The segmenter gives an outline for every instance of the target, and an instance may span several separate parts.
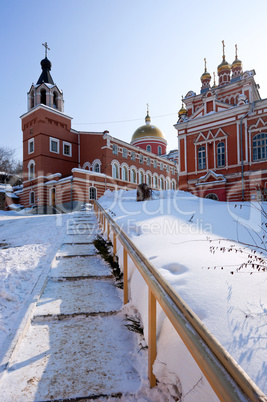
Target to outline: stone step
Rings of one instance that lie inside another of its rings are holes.
[[[73,318],[69,320],[44,322],[30,326],[11,362],[9,368],[1,385],[1,400],[6,402],[17,401],[21,402],[61,400],[87,398],[91,400],[93,396],[109,395],[120,393],[135,393],[141,385],[140,379],[131,362],[129,351],[134,348],[134,334],[128,331],[124,325],[123,316],[118,315],[103,317]]]
[[[72,257],[81,256],[88,256],[95,255],[96,253],[96,249],[93,244],[62,244],[61,248],[57,251],[56,258]]]
[[[34,314],[34,319],[38,316],[54,316],[64,314],[84,313],[118,311],[122,306],[122,301],[119,294],[120,290],[115,287],[113,279],[100,280],[84,279],[85,280],[59,282],[50,280],[47,285],[36,307]]]
[[[98,276],[106,276],[110,275],[111,271],[108,264],[98,255],[86,257],[75,257],[68,259],[60,259],[54,260],[50,272],[50,277],[55,278],[79,277]]]

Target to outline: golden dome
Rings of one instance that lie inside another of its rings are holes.
[[[211,79],[211,75],[206,71],[201,75],[201,79],[200,77],[201,81],[202,81],[206,79]]]
[[[218,65],[217,70],[218,68],[218,73],[224,70],[229,70],[231,69],[231,65],[225,60],[225,57],[223,57],[223,61]]]
[[[232,64],[232,68],[234,68],[238,67],[242,68],[242,63],[239,59],[235,59],[233,63]]]
[[[187,110],[185,108],[183,104],[182,105],[182,106],[178,113],[179,117],[180,116],[184,114],[187,114]]]
[[[166,139],[165,138],[161,130],[151,124],[151,119],[149,114],[148,103],[147,106],[147,114],[145,118],[145,120],[146,124],[138,128],[134,133],[131,140],[131,143],[137,139],[143,138],[146,137],[158,137],[164,139]]]
[[[161,130],[154,126],[150,124],[145,124],[137,129],[134,133],[132,137],[131,142],[135,141],[137,139],[145,137],[158,137],[164,139],[166,139],[165,138]]]

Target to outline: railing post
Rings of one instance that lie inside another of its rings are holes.
[[[126,250],[124,246],[123,249],[123,270],[124,288],[124,304],[127,304],[128,302],[128,255]]]
[[[113,232],[113,252],[114,256],[116,255],[117,251],[117,240],[115,232]]]
[[[109,241],[110,230],[110,226],[108,220],[107,221],[107,241]]]
[[[151,388],[155,386],[156,384],[156,378],[153,372],[153,365],[156,358],[156,354],[157,350],[156,345],[156,299],[149,287],[148,289],[148,377],[150,382],[150,386]]]

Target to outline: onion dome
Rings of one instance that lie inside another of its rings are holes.
[[[231,70],[231,66],[225,59],[225,55],[223,55],[223,59],[221,63],[219,64],[217,68],[218,72],[218,74],[223,71],[225,70],[229,70],[229,71]]]
[[[156,137],[161,138],[165,140],[165,139],[164,135],[160,129],[153,125],[151,125],[151,120],[148,109],[147,111],[147,114],[145,118],[145,120],[146,124],[138,128],[134,133],[132,137],[131,142],[132,143],[136,140],[141,138],[148,137]]]
[[[205,65],[205,69],[203,75],[202,73],[201,79],[200,77],[202,83],[201,92],[202,93],[206,91],[207,91],[210,86],[211,75],[207,71],[206,62],[206,58],[204,58]]]
[[[223,59],[221,63],[217,67],[219,79],[219,85],[224,84],[230,82],[230,78],[231,66],[225,59],[224,46],[225,48],[224,41],[222,41],[223,45]]]
[[[55,85],[51,75],[50,72],[52,65],[52,64],[49,59],[48,61],[47,54],[47,50],[51,50],[48,47],[47,42],[43,43],[45,44],[41,44],[45,47],[45,58],[40,62],[42,70],[42,72],[36,84],[38,85],[43,83],[43,82],[48,84]]]
[[[179,117],[185,115],[187,115],[187,110],[185,108],[183,103],[182,102],[182,106],[178,113],[178,115]]]
[[[46,56],[40,63],[41,64],[42,72],[36,84],[38,85],[42,83],[42,82],[54,85],[54,82],[50,73],[51,67],[52,67],[52,63],[48,59]]]
[[[237,78],[235,77],[240,77],[240,76],[242,72],[242,62],[238,59],[237,50],[237,45],[235,45],[236,52],[235,55],[235,59],[233,63],[232,64],[232,79]]]

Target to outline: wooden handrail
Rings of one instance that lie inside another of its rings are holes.
[[[152,264],[134,244],[125,232],[120,228],[99,203],[95,200],[95,208],[99,220],[103,228],[107,227],[108,234],[112,229],[113,235],[113,240],[118,239],[123,246],[124,252],[128,254],[139,271],[147,284],[149,289],[150,307],[152,304],[152,314],[155,316],[153,297],[157,300],[174,327],[220,400],[227,401],[239,401],[245,397],[250,401],[267,401],[267,397],[250,378],[205,326],[198,317],[176,292],[166,281]],[[152,374],[152,367],[148,368],[150,383],[152,387],[156,384]],[[153,341],[153,334],[148,334],[154,343],[148,346],[154,350],[150,351],[155,359],[155,338]],[[128,300],[128,291],[126,288],[127,298],[124,294],[124,301]],[[115,247],[117,253],[117,245],[115,240]],[[124,285],[128,281],[124,279]],[[126,258],[124,253],[123,261]],[[151,324],[155,327],[155,323]],[[152,365],[154,361],[149,363]]]

